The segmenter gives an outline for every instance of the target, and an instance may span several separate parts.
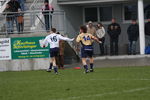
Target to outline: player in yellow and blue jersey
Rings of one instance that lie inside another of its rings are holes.
[[[81,49],[81,53],[82,63],[85,69],[85,73],[88,73],[89,72],[88,67],[86,60],[86,58],[88,58],[89,56],[90,60],[90,72],[91,72],[95,71],[93,69],[94,58],[93,60],[93,40],[94,40],[100,43],[100,42],[96,37],[89,33],[87,33],[87,27],[85,26],[81,26],[80,29],[80,33],[77,37],[76,41],[78,44],[79,45],[79,44],[80,42],[82,46]],[[79,46],[78,46],[77,45],[77,49],[79,49]]]

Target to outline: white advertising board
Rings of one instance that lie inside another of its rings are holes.
[[[10,60],[11,58],[11,39],[9,38],[0,38],[0,60]]]

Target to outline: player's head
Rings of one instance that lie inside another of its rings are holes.
[[[81,26],[80,29],[80,33],[87,33],[87,27],[85,26]]]
[[[56,28],[52,28],[51,31],[51,33],[56,33]]]

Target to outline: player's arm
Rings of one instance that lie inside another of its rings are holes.
[[[91,36],[91,38],[99,43],[101,43],[101,42],[97,37],[93,36]]]
[[[80,51],[80,47],[81,37],[78,35],[76,39],[76,50],[79,51]]]
[[[74,38],[70,39],[71,38],[64,37],[60,35],[59,34],[59,38],[60,40],[69,41],[69,42],[74,40]]]

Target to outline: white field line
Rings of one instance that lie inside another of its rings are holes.
[[[115,92],[111,92],[99,94],[90,95],[86,96],[78,96],[70,97],[62,99],[52,99],[55,100],[71,100],[84,98],[95,97],[99,97],[107,95],[115,95],[125,93],[130,93],[142,91],[150,89],[150,87],[145,87],[143,88],[138,88],[134,89],[126,90]]]
[[[103,81],[107,80],[110,81],[108,80],[112,81],[116,81],[125,80],[133,81],[131,80],[136,81],[150,81],[150,79],[89,79],[92,80],[103,80],[101,81],[105,80]]]
[[[88,81],[150,81],[150,79],[88,79],[90,80],[85,80]],[[74,81],[82,81],[80,80],[65,80],[61,79],[63,80],[56,80],[59,81],[67,82]]]

